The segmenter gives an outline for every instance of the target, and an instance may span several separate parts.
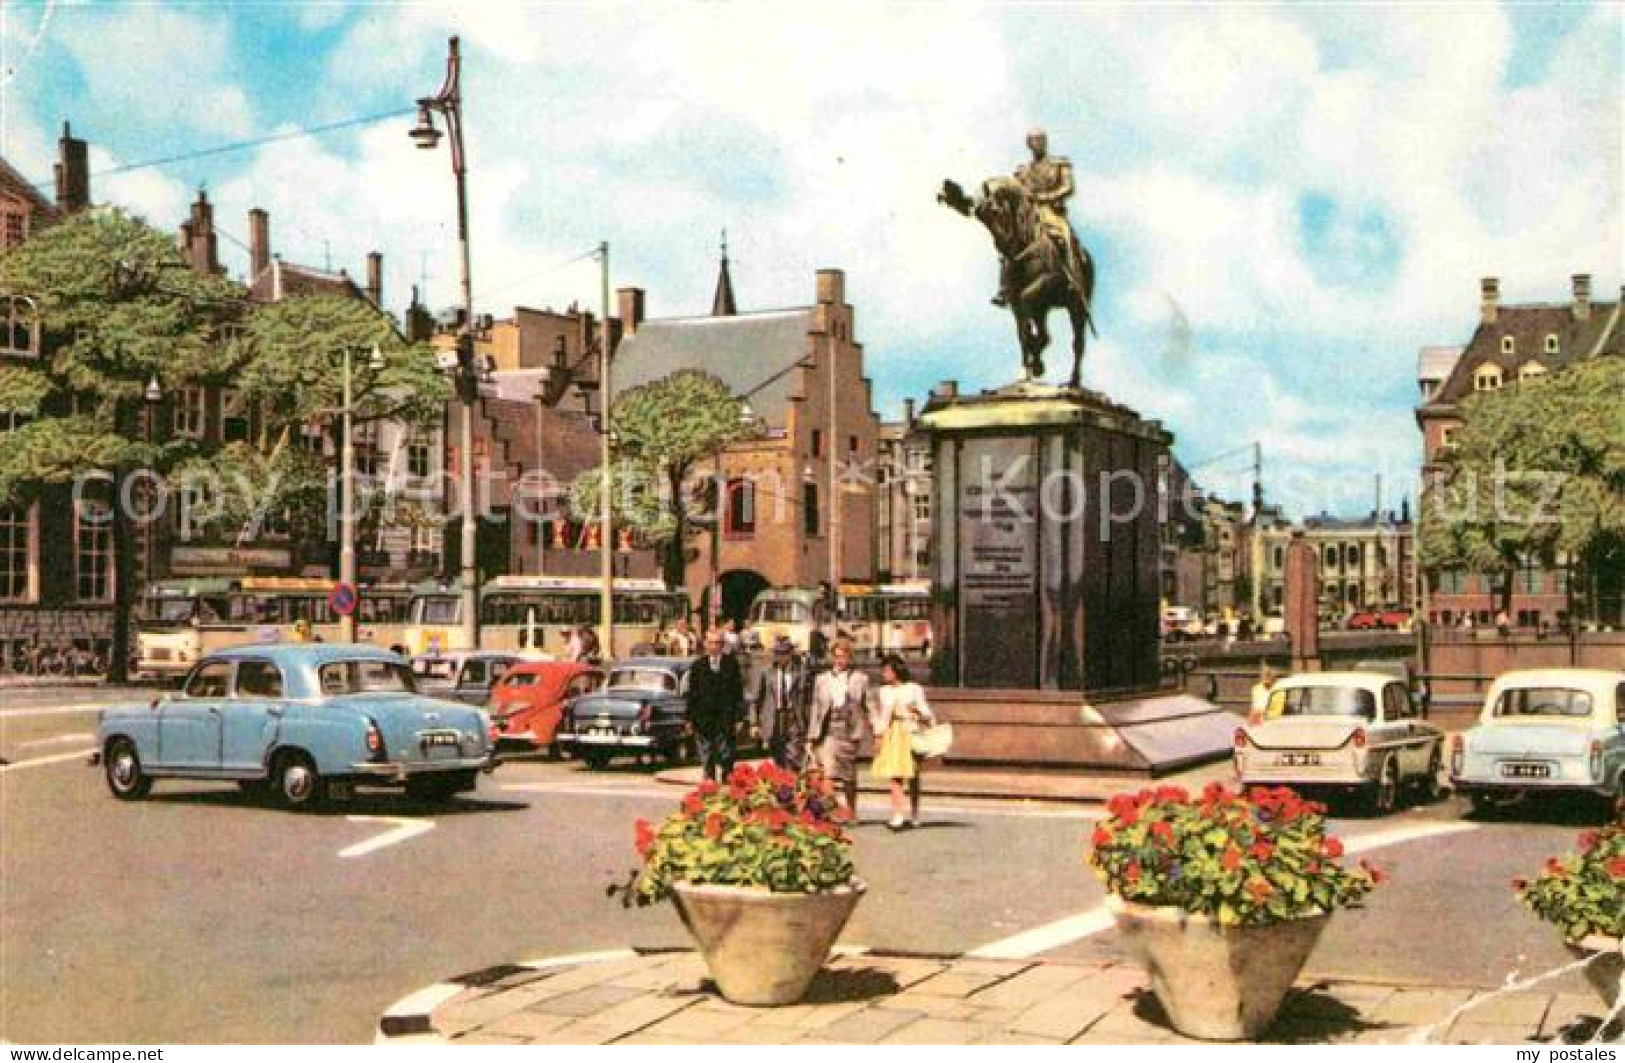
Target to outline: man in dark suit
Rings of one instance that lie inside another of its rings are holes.
[[[796,657],[794,644],[782,635],[773,646],[773,663],[756,677],[754,704],[755,726],[762,742],[774,763],[782,768],[799,771],[802,761],[811,691],[811,684],[807,671]]]
[[[705,778],[722,782],[732,772],[735,756],[735,729],[744,715],[744,682],[739,663],[735,656],[725,652],[723,633],[715,626],[706,635],[703,654],[695,659],[688,673],[688,718],[694,730]]]

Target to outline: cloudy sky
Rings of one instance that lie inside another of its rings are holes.
[[[614,284],[646,287],[653,317],[708,311],[721,229],[727,227],[742,310],[809,303],[817,267],[843,267],[883,416],[945,377],[973,389],[1007,383],[1018,371],[1009,318],[989,306],[997,269],[985,232],[933,202],[943,177],[969,184],[1020,162],[1026,129],[1041,125],[1078,172],[1072,219],[1099,263],[1098,325],[1084,380],[1175,429],[1179,454],[1206,486],[1243,497],[1248,457],[1222,454],[1262,441],[1268,492],[1294,511],[1363,512],[1382,473],[1389,503],[1414,475],[1420,445],[1412,416],[1418,346],[1467,340],[1477,315],[1478,277],[1498,275],[1507,301],[1563,301],[1573,272],[1592,272],[1600,298],[1611,298],[1625,277],[1621,211],[1622,15],[1618,5],[1199,7],[1077,5],[503,4],[499,3],[5,3],[0,153],[31,178],[47,179],[61,120],[90,141],[96,172],[404,108],[439,85],[449,33],[463,35],[474,223],[474,289],[482,311],[596,301],[596,267],[575,259],[605,238],[613,245]],[[96,177],[92,194],[173,228],[200,184],[217,204],[224,259],[240,274],[250,206],[271,211],[274,248],[290,260],[359,270],[368,249],[386,254],[386,302],[399,307],[419,282],[437,307],[456,298],[452,190],[446,154],[414,151],[400,115],[328,134]]]

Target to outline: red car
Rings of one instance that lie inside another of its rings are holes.
[[[548,749],[556,755],[555,734],[564,709],[573,698],[598,690],[605,677],[601,670],[585,663],[554,661],[525,661],[515,665],[492,686],[489,711],[501,745],[520,745],[530,749]]]

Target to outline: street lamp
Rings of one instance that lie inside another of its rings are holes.
[[[155,445],[155,437],[158,403],[163,399],[163,390],[157,375],[153,371],[143,393],[145,405],[145,440],[148,446],[150,463],[150,453]],[[146,483],[149,502],[145,516],[143,533],[145,562],[145,580],[149,587],[154,580],[155,522],[153,518],[152,495],[156,493],[150,468]]]
[[[455,376],[461,409],[458,474],[461,542],[460,552],[461,622],[464,643],[470,648],[478,647],[478,619],[479,597],[474,504],[473,416],[478,384],[474,370],[473,305],[468,227],[467,173],[462,114],[460,38],[450,37],[445,81],[435,95],[418,99],[417,123],[408,134],[419,149],[435,150],[442,135],[433,118],[437,113],[443,117],[450,137],[451,163],[455,179],[463,309],[461,329],[457,339],[457,367]]]
[[[342,376],[342,400],[341,493],[340,516],[341,533],[339,581],[354,588],[357,578],[355,543],[355,514],[353,417],[354,399],[352,350],[348,346],[343,349]],[[339,618],[340,642],[353,644],[356,640],[354,611]],[[367,368],[375,374],[385,367],[384,355],[375,343],[367,360]]]

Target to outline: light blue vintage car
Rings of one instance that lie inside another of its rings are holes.
[[[154,699],[150,704],[110,708],[101,714],[93,763],[102,765],[112,794],[123,801],[145,798],[156,778],[235,779],[246,792],[271,794],[290,807],[306,807],[329,797],[346,797],[355,786],[402,786],[415,798],[438,800],[475,788],[478,774],[495,766],[490,719],[481,709],[420,695],[407,660],[367,645],[244,645],[209,654],[190,671],[179,692]]]
[[[1450,763],[1451,786],[1472,801],[1476,811],[1489,811],[1511,799],[1544,794],[1595,795],[1610,801],[1625,797],[1625,670],[1559,668],[1505,672],[1489,688],[1478,725],[1453,739]]]

